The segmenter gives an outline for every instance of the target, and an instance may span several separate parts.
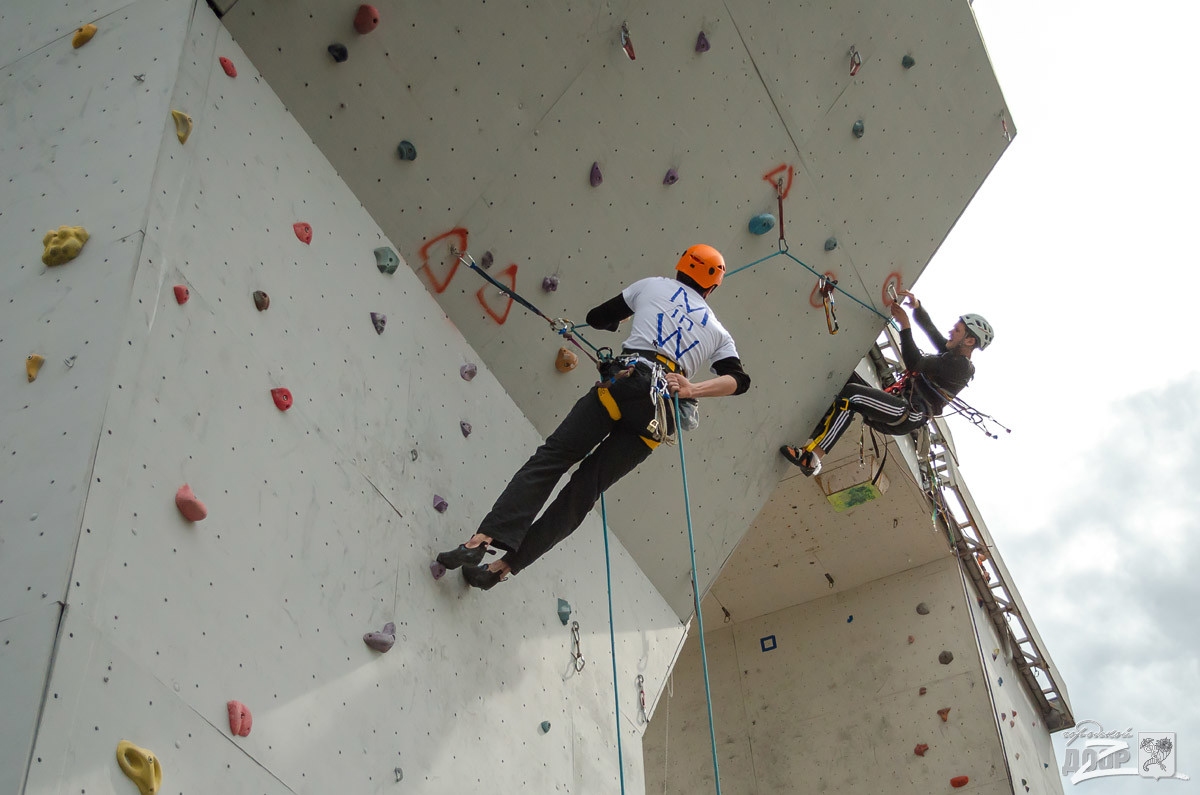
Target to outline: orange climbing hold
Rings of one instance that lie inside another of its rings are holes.
[[[969,781],[969,777],[964,775],[960,776],[957,776],[951,779],[950,783],[952,787],[959,788],[966,786]]]
[[[30,354],[26,360],[27,382],[34,382],[45,360],[43,356],[39,354]]]
[[[922,743],[915,746],[914,750],[914,754],[923,757],[930,747],[926,744]]]
[[[944,707],[946,708],[938,709],[937,713],[944,723],[948,721],[948,715],[951,709],[950,707]]]
[[[93,38],[98,29],[96,25],[89,23],[77,29],[74,34],[72,41],[73,48],[77,49],[83,46]]]
[[[190,296],[189,289],[183,285],[176,285],[173,289],[177,303],[182,305],[187,302]]]
[[[237,78],[237,71],[235,66],[229,58],[220,56],[219,61],[222,68],[227,75],[232,78]]]
[[[367,34],[373,31],[379,23],[380,17],[378,10],[370,5],[364,4],[359,7],[354,20],[354,27],[359,34]]]
[[[231,732],[236,736],[246,737],[250,733],[252,725],[252,716],[248,708],[241,702],[234,700],[227,701],[228,714]]]
[[[185,483],[177,492],[175,500],[178,509],[185,519],[192,522],[202,521],[207,515],[206,505],[198,499],[189,485]]]
[[[561,373],[565,373],[575,369],[578,363],[578,358],[575,353],[564,347],[561,347],[558,352],[555,363],[556,369]]]

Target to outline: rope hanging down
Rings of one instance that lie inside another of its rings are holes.
[[[602,491],[600,499],[605,555],[610,631],[610,640],[613,678],[619,775],[622,795],[626,792],[623,771],[623,759],[621,739],[620,714],[614,628],[613,627],[613,618],[611,572],[605,498]]]

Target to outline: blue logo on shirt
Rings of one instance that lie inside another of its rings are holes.
[[[681,287],[671,298],[674,307],[671,313],[671,319],[676,321],[677,326],[673,332],[663,337],[663,324],[666,313],[659,313],[658,320],[658,334],[657,345],[665,350],[669,341],[675,339],[675,349],[674,357],[677,362],[686,352],[699,345],[699,340],[694,340],[685,348],[681,348],[682,342],[682,333],[685,323],[687,331],[692,331],[696,322],[690,315],[696,312],[704,312],[699,321],[700,326],[706,326],[709,315],[707,306],[701,305],[695,308],[691,307],[686,290]],[[683,300],[681,306],[677,301],[681,295]]]

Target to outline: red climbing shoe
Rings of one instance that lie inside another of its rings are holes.
[[[501,572],[497,571],[493,572],[483,565],[476,566],[467,566],[463,568],[463,574],[464,578],[469,585],[483,590],[488,590],[498,583],[506,579],[505,575]]]
[[[461,544],[453,550],[436,555],[436,561],[448,569],[455,569],[465,565],[477,566],[483,559],[487,548],[485,543],[473,548],[469,548]]]
[[[807,476],[813,476],[821,472],[821,461],[812,450],[807,451],[790,445],[783,445],[780,449],[781,454],[797,467]]]

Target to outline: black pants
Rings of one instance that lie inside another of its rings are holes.
[[[514,476],[477,531],[493,538],[493,545],[510,552],[505,558],[514,573],[528,566],[569,535],[580,525],[603,492],[648,457],[657,444],[649,436],[648,426],[656,414],[650,398],[651,368],[640,363],[630,375],[595,386],[578,401],[553,433]],[[562,476],[577,462],[582,462],[563,489],[540,517],[533,521]],[[669,425],[673,426],[673,416],[668,412]]]
[[[811,436],[815,444],[828,454],[849,427],[853,414],[858,413],[869,427],[888,435],[901,435],[906,434],[922,426],[928,418],[924,404],[868,386],[857,373],[853,373],[823,418],[816,427]]]

